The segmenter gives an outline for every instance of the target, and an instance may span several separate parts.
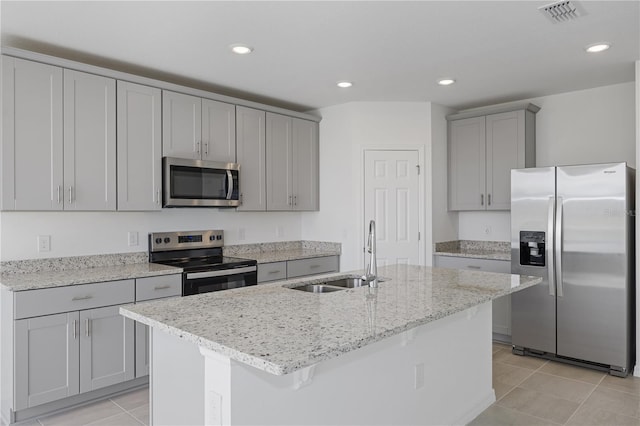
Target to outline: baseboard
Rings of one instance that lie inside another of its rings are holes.
[[[492,388],[488,394],[477,403],[470,409],[455,420],[450,424],[457,425],[467,425],[496,401],[495,390]]]
[[[640,363],[636,365],[634,371],[634,376],[639,377],[640,377]]]

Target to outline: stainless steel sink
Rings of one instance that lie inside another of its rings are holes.
[[[327,282],[323,283],[324,285],[340,287],[345,288],[355,288],[363,286],[368,286],[368,283],[359,278],[343,278],[341,279]]]
[[[291,289],[297,290],[314,293],[325,293],[343,290],[344,288],[330,286],[322,284],[310,284],[294,287]]]

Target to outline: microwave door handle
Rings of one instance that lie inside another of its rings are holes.
[[[233,176],[230,170],[226,170],[227,175],[227,179],[228,183],[227,187],[228,189],[226,197],[227,200],[230,200],[232,196],[234,187],[233,182]]]

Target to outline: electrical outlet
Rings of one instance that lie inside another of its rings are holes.
[[[137,246],[139,243],[138,236],[138,232],[136,231],[131,231],[129,232],[128,233],[128,245],[131,246]]]
[[[243,239],[244,241],[246,237],[246,233],[245,228],[239,228],[238,233],[238,239],[242,241]]]
[[[485,235],[490,235],[492,231],[492,228],[490,226],[486,225],[485,224],[484,231]]]
[[[276,236],[279,237],[283,237],[284,235],[284,228],[281,226],[277,226],[276,229]]]
[[[41,235],[37,237],[38,251],[39,252],[48,252],[50,251],[51,243],[51,236],[49,235]]]

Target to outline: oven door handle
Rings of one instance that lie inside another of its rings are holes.
[[[257,271],[257,266],[247,266],[249,267],[244,267],[229,269],[222,270],[201,272],[189,273],[186,274],[186,280],[204,278],[225,276],[234,275],[251,272]]]
[[[228,185],[227,184],[228,189],[226,197],[227,200],[230,200],[233,194],[234,185],[232,172],[229,170],[226,171],[227,175],[227,179]]]

